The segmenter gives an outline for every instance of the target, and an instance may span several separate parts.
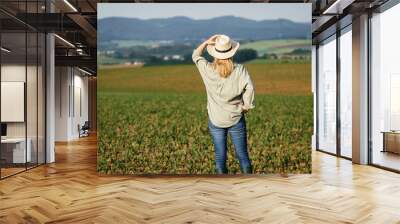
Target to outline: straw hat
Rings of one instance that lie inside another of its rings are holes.
[[[225,59],[233,57],[240,45],[238,42],[234,41],[229,37],[225,35],[218,35],[215,41],[215,44],[211,45],[207,45],[207,50],[209,54],[215,58],[220,59]]]

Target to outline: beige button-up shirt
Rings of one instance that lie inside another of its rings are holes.
[[[254,108],[254,88],[249,73],[243,65],[239,64],[234,64],[234,69],[230,75],[226,78],[222,78],[213,68],[211,64],[195,50],[192,55],[192,58],[197,67],[205,85],[207,94],[207,107],[209,118],[213,125],[223,128],[230,127],[236,124],[240,119],[242,115],[242,110],[244,109],[248,110]]]

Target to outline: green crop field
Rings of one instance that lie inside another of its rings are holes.
[[[170,66],[155,66],[136,68],[100,69],[98,77],[98,122],[99,126],[98,147],[98,172],[109,174],[214,174],[214,160],[213,147],[207,125],[206,96],[202,81],[194,65],[172,65]],[[251,75],[256,89],[256,108],[246,115],[248,134],[249,153],[255,173],[311,173],[312,105],[310,63],[303,64],[245,64]],[[229,141],[228,167],[230,173],[238,173],[240,169],[234,154],[233,146]]]
[[[278,39],[280,40],[267,40],[251,42],[241,45],[241,49],[254,49],[260,54],[268,53],[269,54],[275,53],[276,54],[289,53],[294,50],[298,48],[310,48],[311,44],[311,40],[307,39],[282,39],[284,40]]]

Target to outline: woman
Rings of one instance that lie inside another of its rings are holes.
[[[245,118],[244,114],[250,109],[254,108],[254,88],[248,72],[242,64],[234,64],[232,58],[239,47],[239,43],[232,40],[227,35],[214,35],[195,49],[192,56],[193,61],[196,65],[200,73],[206,88],[207,96],[207,106],[209,119],[208,124],[214,146],[215,152],[216,172],[219,174],[227,174],[228,170],[226,166],[227,154],[227,134],[229,133],[232,141],[235,147],[236,156],[240,162],[241,172],[245,174],[252,173],[252,168],[247,149],[247,135]],[[214,57],[214,61],[211,63],[201,56],[206,47],[209,54]]]

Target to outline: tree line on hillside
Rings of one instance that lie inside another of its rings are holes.
[[[192,53],[194,48],[193,46],[179,45],[172,46],[170,45],[165,46],[159,46],[150,48],[143,46],[139,46],[132,48],[122,48],[115,51],[112,56],[113,58],[122,59],[127,61],[144,63],[146,66],[153,65],[162,65],[185,64],[192,64]],[[305,59],[310,58],[310,53],[311,53],[309,49],[295,49],[288,53],[278,55],[274,53],[266,53],[262,55],[258,54],[257,50],[251,49],[239,49],[233,58],[236,63],[244,63],[258,58],[263,59]],[[211,62],[214,59],[205,51],[204,57]]]
[[[141,51],[145,49],[136,49],[138,50],[130,51],[122,50],[118,50],[113,53],[113,57],[119,59],[125,59],[133,61],[139,61],[144,63],[147,65],[178,64],[188,64],[192,63],[192,50],[186,51],[183,55],[179,54],[180,52],[176,50],[166,53],[166,51],[151,52]],[[252,49],[241,49],[237,51],[234,57],[234,61],[238,63],[243,63],[257,58],[258,56],[257,51]],[[208,60],[212,62],[213,58],[205,52],[204,57]]]

